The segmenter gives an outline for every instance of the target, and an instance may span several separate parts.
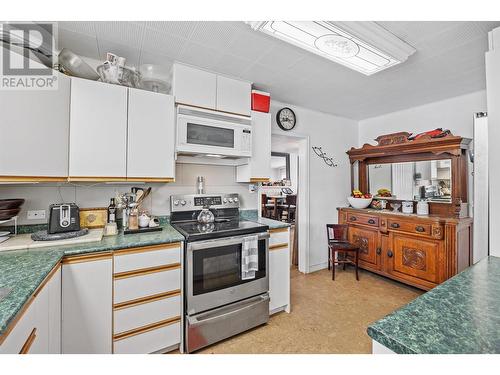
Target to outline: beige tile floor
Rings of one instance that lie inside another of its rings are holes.
[[[331,281],[331,272],[324,270],[305,275],[293,269],[291,275],[291,296],[292,310],[290,314],[282,312],[271,317],[269,323],[201,350],[197,353],[227,354],[288,353],[371,353],[371,341],[365,330],[368,325],[409,302],[420,295],[422,291],[388,279],[366,271],[360,271],[360,281],[356,282],[353,268],[349,268],[345,271],[340,270],[336,272],[336,281]]]

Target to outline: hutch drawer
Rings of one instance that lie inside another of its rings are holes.
[[[355,213],[347,213],[347,221],[350,223],[356,224],[367,225],[377,227],[379,226],[379,217],[370,215],[367,215]]]
[[[390,230],[405,232],[414,234],[418,234],[430,236],[432,233],[432,225],[428,223],[424,223],[416,221],[408,221],[397,219],[388,218],[387,221],[387,228]]]

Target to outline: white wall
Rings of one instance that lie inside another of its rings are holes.
[[[46,222],[46,220],[35,221],[26,219],[27,210],[47,209],[50,204],[62,202],[76,202],[81,208],[90,207],[108,207],[110,198],[115,196],[117,192],[130,191],[130,187],[135,186],[144,188],[152,185],[152,196],[145,201],[144,208],[155,215],[166,215],[170,213],[170,194],[194,194],[196,190],[195,185],[197,176],[206,176],[206,193],[236,193],[240,194],[242,209],[257,209],[257,194],[249,192],[247,184],[235,183],[236,168],[231,166],[219,166],[188,164],[176,164],[176,182],[165,184],[102,184],[81,183],[75,184],[42,184],[16,185],[0,185],[0,199],[13,198],[26,198],[20,214],[20,224],[34,224]]]
[[[500,256],[500,232],[498,229],[500,226],[500,168],[498,167],[500,162],[500,153],[497,149],[500,139],[500,34],[500,27],[490,32],[489,37],[490,49],[486,54],[486,74],[488,113],[488,168],[489,190],[489,255]]]
[[[374,140],[378,135],[402,131],[418,133],[440,127],[451,130],[453,134],[469,138],[473,138],[473,114],[476,112],[486,111],[486,91],[479,91],[477,92],[404,110],[387,114],[377,117],[367,119],[359,121],[359,145],[361,146],[365,143],[375,144]]]
[[[356,145],[358,141],[358,125],[356,121],[281,103],[273,100],[271,104],[273,134],[308,136],[310,141],[310,146],[319,146],[338,163],[338,167],[334,168],[327,166],[310,148],[309,153],[310,162],[309,167],[309,198],[310,202],[309,223],[305,224],[309,226],[309,255],[308,262],[310,271],[318,270],[327,266],[326,223],[337,223],[337,207],[346,205],[346,198],[350,192],[350,166],[346,151],[351,147]],[[275,120],[277,111],[285,106],[293,109],[297,117],[297,126],[291,131],[285,132],[278,127]],[[299,174],[304,173],[299,169]]]

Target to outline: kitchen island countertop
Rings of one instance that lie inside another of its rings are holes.
[[[402,354],[412,354],[423,353],[427,354],[490,353],[500,354],[500,258],[490,256],[467,269],[414,300],[407,305],[369,326],[367,332],[371,338],[393,351]]]
[[[9,324],[28,301],[50,272],[61,260],[65,256],[77,255],[98,252],[146,246],[179,242],[184,240],[183,236],[168,224],[164,224],[162,232],[155,232],[125,235],[121,233],[116,236],[105,237],[99,242],[86,243],[45,248],[6,251],[0,252],[0,288],[6,288],[10,290],[0,301],[0,336],[4,333]]]

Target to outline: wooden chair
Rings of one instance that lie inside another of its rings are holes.
[[[268,199],[266,194],[261,194],[262,216],[267,218],[271,218],[273,217],[274,205],[269,203],[268,204]]]
[[[286,213],[286,221],[289,223],[293,223],[295,220],[296,206],[296,202],[297,196],[295,195],[287,195],[284,204],[279,205],[278,208],[279,213],[278,216],[281,221],[284,213]]]
[[[355,266],[356,280],[359,280],[358,269],[359,251],[359,247],[353,244],[349,243],[347,233],[348,235],[348,225],[338,224],[327,224],[328,252],[328,269],[332,268],[332,280],[335,280],[335,266],[342,263],[344,271],[346,264],[351,264]],[[349,259],[349,255],[354,254],[354,260]],[[343,260],[339,259],[341,254],[343,255]],[[337,255],[337,260],[335,260],[335,255]]]

